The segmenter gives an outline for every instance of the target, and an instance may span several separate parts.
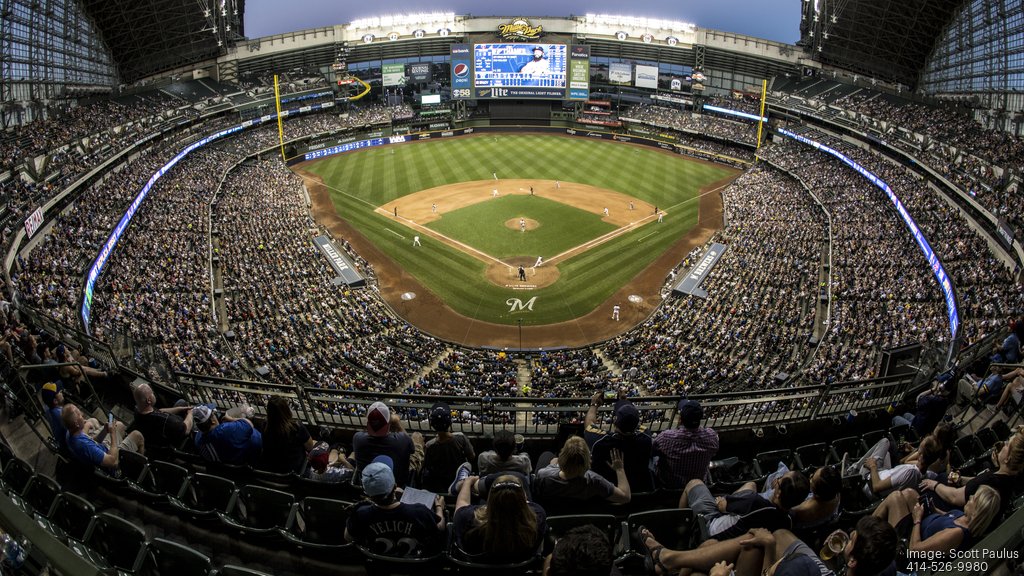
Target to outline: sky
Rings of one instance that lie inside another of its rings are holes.
[[[620,0],[519,0],[513,3],[490,0],[423,0],[415,3],[397,0],[376,0],[372,2],[359,2],[352,0],[246,0],[244,29],[247,37],[252,38],[305,29],[346,23],[361,18],[414,12],[447,11],[461,15],[488,16],[551,16],[562,17],[592,13],[616,14],[677,20],[693,23],[699,27],[732,32],[793,44],[799,39],[800,0],[636,0],[628,4]]]

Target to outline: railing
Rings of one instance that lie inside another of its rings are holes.
[[[427,415],[434,402],[446,402],[456,414],[452,429],[470,435],[489,435],[499,428],[532,437],[555,437],[563,425],[580,425],[589,404],[586,398],[419,396],[350,390],[337,390],[249,381],[175,372],[178,388],[187,401],[194,404],[214,403],[221,411],[248,405],[261,415],[270,397],[283,397],[289,400],[298,417],[310,425],[355,429],[363,429],[368,405],[383,400],[401,420],[406,431],[427,430]],[[917,373],[886,378],[804,387],[689,396],[702,403],[706,417],[705,424],[720,430],[758,428],[836,417],[855,411],[866,412],[885,408],[900,401],[919,378]],[[639,411],[641,423],[651,433],[673,428],[679,396],[631,397]],[[599,410],[599,417],[610,421],[612,405],[608,403]]]

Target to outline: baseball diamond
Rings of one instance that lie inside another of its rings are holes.
[[[426,332],[461,343],[480,345],[508,345],[520,324],[526,329],[531,345],[582,344],[611,337],[644,318],[660,304],[662,284],[680,256],[722,225],[719,189],[735,177],[735,170],[666,152],[632,145],[529,134],[467,137],[355,152],[298,166],[313,200],[314,216],[337,235],[351,241],[377,270],[380,291],[396,312]],[[621,301],[630,293],[644,298],[623,315],[624,322],[608,322],[612,301]],[[410,290],[422,294],[415,302],[401,301],[399,295]],[[413,247],[407,238],[420,237],[422,246]],[[508,302],[533,301],[529,309]],[[523,265],[525,280],[519,276],[518,267]]]

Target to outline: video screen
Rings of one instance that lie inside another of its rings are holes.
[[[566,90],[567,46],[563,44],[509,43],[500,44],[474,44],[474,58],[475,88],[547,88]]]

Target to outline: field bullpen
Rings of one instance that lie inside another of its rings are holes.
[[[698,222],[698,208],[737,172],[729,169],[638,146],[541,135],[503,135],[466,137],[364,150],[300,166],[314,200],[314,214],[339,236],[350,240],[378,272],[382,294],[397,311],[428,332],[467,344],[517,346],[499,325],[551,326],[549,330],[524,328],[524,347],[580,343],[624,331],[660,301],[657,292],[666,273],[685,253],[664,254],[684,240]],[[333,227],[320,198],[328,195],[342,223]],[[622,307],[621,322],[611,321],[611,307],[617,303]],[[720,222],[720,207],[716,220],[701,227],[704,237]],[[463,317],[461,323],[442,319],[452,311]],[[520,264],[528,272],[525,282],[517,277]],[[632,304],[625,297],[636,293],[643,300]],[[417,294],[412,301],[399,296],[409,291]],[[660,271],[644,271],[657,261]],[[665,216],[658,224],[654,207]],[[538,256],[545,261],[534,269]],[[412,246],[417,235],[422,246]]]

